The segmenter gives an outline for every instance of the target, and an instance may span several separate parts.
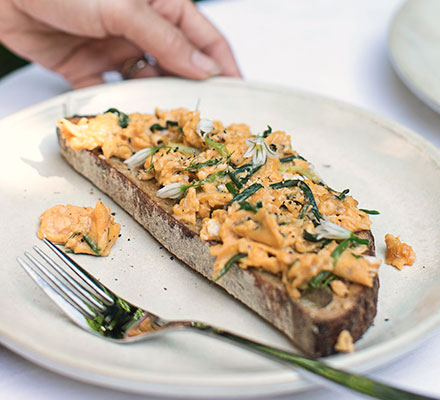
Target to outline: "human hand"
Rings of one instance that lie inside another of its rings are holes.
[[[13,51],[21,56],[63,75],[76,88],[103,83],[102,74],[107,71],[120,70],[128,59],[141,59],[146,52],[157,60],[156,66],[147,65],[136,73],[135,77],[147,77],[172,74],[194,79],[203,79],[214,75],[241,76],[229,46],[224,38],[212,24],[201,14],[190,0],[1,0],[0,5],[0,40]]]

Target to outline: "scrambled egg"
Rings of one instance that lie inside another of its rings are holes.
[[[324,184],[315,173],[312,165],[292,149],[290,137],[284,132],[268,130],[264,138],[266,146],[276,155],[257,168],[252,163],[252,159],[244,157],[248,148],[246,140],[255,138],[246,124],[235,124],[225,127],[220,121],[214,121],[212,130],[203,135],[196,129],[200,118],[199,112],[177,109],[169,111],[156,110],[155,114],[129,114],[129,125],[125,129],[118,125],[118,116],[108,112],[93,118],[82,118],[76,125],[65,119],[58,120],[58,126],[68,145],[74,149],[100,149],[106,158],[114,156],[126,160],[139,150],[150,147],[151,152],[139,170],[138,179],[156,181],[159,186],[182,184],[185,189],[173,208],[174,217],[198,230],[203,241],[213,241],[210,252],[216,257],[213,275],[218,276],[226,267],[233,256],[242,255],[237,264],[242,268],[259,268],[279,276],[292,297],[298,298],[313,279],[323,272],[329,272],[340,279],[330,286],[340,297],[346,294],[346,280],[371,287],[381,261],[373,257],[364,257],[368,246],[351,241],[339,255],[340,240],[328,239],[311,240],[304,235],[316,237],[316,215],[324,216],[333,223],[354,233],[370,229],[370,216],[357,208],[358,202],[349,195],[339,193]],[[258,187],[243,201],[235,201],[236,194]],[[271,186],[293,179],[304,184],[287,187]]]
[[[110,213],[110,209],[100,201],[98,201],[95,208],[69,205],[57,205],[45,211],[40,218],[40,226],[37,235],[40,239],[46,238],[56,243],[63,244],[65,248],[71,250],[75,253],[82,253],[103,256],[109,256],[110,249],[118,237],[120,230],[120,225],[116,223]]]
[[[400,241],[399,236],[396,237],[390,234],[386,234],[385,238],[386,248],[386,257],[385,262],[390,265],[392,265],[401,271],[404,265],[413,265],[416,257],[415,253],[411,246]]]

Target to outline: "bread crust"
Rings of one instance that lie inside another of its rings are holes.
[[[312,357],[322,357],[335,353],[335,346],[339,333],[343,330],[348,330],[356,342],[371,325],[376,314],[377,298],[379,283],[377,276],[372,288],[353,283],[348,283],[348,296],[344,298],[333,295],[330,289],[316,289],[312,293],[295,300],[289,295],[278,277],[255,268],[243,269],[234,264],[229,271],[216,283],[286,335],[299,350]],[[131,169],[119,159],[113,158],[106,160],[98,150],[91,151],[85,150],[75,151],[68,147],[58,129],[58,139],[62,155],[73,168],[109,196],[125,210],[171,253],[211,281],[215,257],[211,256],[209,250],[212,243],[202,241],[194,228],[174,218],[172,212],[173,200],[157,198],[158,185],[151,181],[141,181],[136,178],[136,171]],[[370,239],[369,255],[375,255],[374,239],[370,231],[362,231],[357,234]]]

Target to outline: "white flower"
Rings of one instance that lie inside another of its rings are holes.
[[[167,198],[176,199],[182,196],[188,188],[188,186],[180,183],[171,183],[156,191],[156,195],[161,198]]]
[[[213,122],[210,120],[205,118],[201,118],[197,124],[196,128],[196,132],[200,137],[204,138],[205,135],[211,132],[214,128]]]
[[[150,148],[145,148],[137,152],[131,156],[131,157],[124,161],[124,163],[128,165],[129,167],[133,168],[144,164],[147,158],[152,155],[156,150],[155,146]]]
[[[257,135],[255,139],[246,139],[246,143],[249,147],[243,157],[246,158],[252,157],[253,167],[264,165],[266,161],[267,157],[277,158],[278,156],[269,146],[265,141],[263,136]]]
[[[324,238],[329,239],[349,239],[353,235],[351,231],[336,224],[332,222],[327,218],[323,217],[320,222],[320,224],[315,229],[318,235],[317,238],[319,240]]]

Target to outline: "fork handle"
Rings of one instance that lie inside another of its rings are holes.
[[[320,377],[339,385],[374,398],[386,400],[435,400],[434,398],[416,394],[402,390],[362,376],[331,367],[323,362],[268,346],[215,327],[199,322],[190,322],[187,326],[200,333],[216,338],[237,344],[242,347],[287,365],[292,365]]]

